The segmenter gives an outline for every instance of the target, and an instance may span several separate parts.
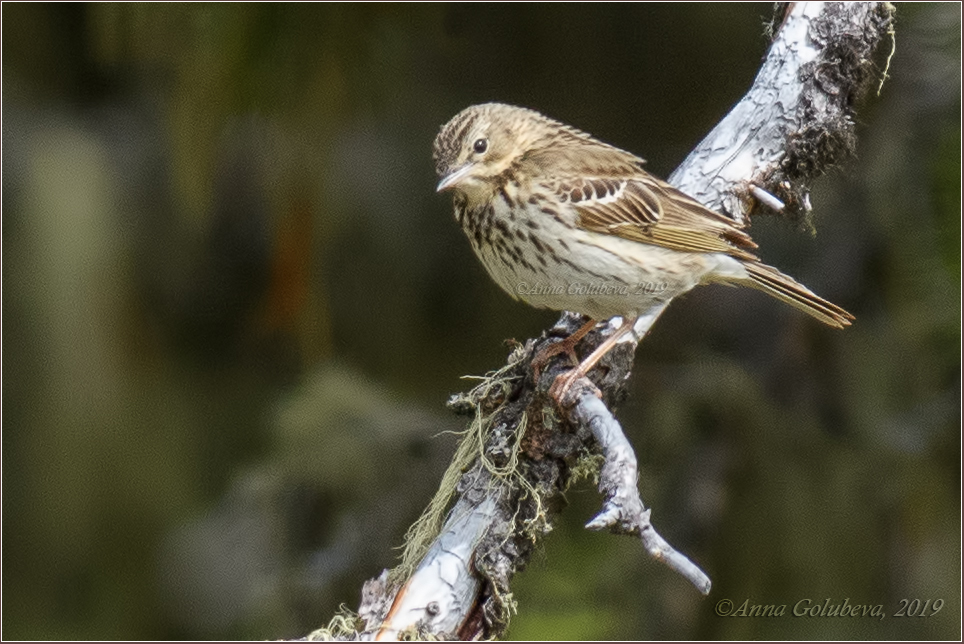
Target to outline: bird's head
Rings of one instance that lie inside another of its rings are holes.
[[[550,125],[555,123],[535,111],[497,103],[487,103],[469,107],[458,114],[442,127],[434,142],[433,158],[440,181],[436,191],[457,190],[468,196],[480,195],[496,190],[499,175],[529,151],[536,142],[551,130]]]

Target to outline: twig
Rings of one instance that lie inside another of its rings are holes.
[[[637,489],[638,470],[635,454],[620,425],[598,396],[594,387],[583,378],[577,384],[581,389],[578,403],[570,413],[570,418],[575,422],[589,427],[601,447],[605,461],[600,473],[599,490],[606,496],[602,511],[585,526],[589,529],[596,530],[608,529],[612,532],[640,537],[647,552],[654,558],[661,561],[687,579],[705,596],[709,593],[711,586],[710,578],[686,557],[677,551],[657,533],[650,520],[651,510],[646,509]]]

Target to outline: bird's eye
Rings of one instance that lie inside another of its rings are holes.
[[[483,154],[487,149],[488,143],[486,138],[480,138],[475,141],[473,145],[473,149],[476,153]]]

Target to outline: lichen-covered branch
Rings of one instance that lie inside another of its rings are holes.
[[[711,585],[703,571],[659,536],[638,493],[636,456],[611,412],[630,374],[635,347],[656,318],[638,321],[632,333],[601,360],[599,367],[573,387],[570,405],[556,406],[546,393],[556,377],[570,366],[558,358],[535,380],[530,363],[535,353],[559,336],[573,333],[585,320],[566,312],[552,330],[515,348],[505,367],[487,377],[469,393],[452,398],[450,408],[472,419],[437,497],[409,535],[401,567],[368,583],[359,619],[340,617],[333,627],[314,632],[310,639],[491,638],[501,635],[515,606],[509,585],[514,574],[526,565],[539,539],[549,530],[552,511],[561,493],[578,478],[597,476],[605,498],[602,510],[586,527],[639,536],[647,552],[685,577],[705,594]],[[814,3],[778,5],[773,44],[750,91],[692,152],[669,179],[672,184],[741,223],[757,212],[777,212],[800,221],[809,218],[809,183],[854,151],[854,106],[879,72],[870,58],[880,42],[891,34],[893,8],[887,3]],[[587,354],[613,330],[602,324],[585,336],[578,348]]]

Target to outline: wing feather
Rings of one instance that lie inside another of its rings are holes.
[[[574,199],[573,203],[579,215],[577,224],[589,231],[612,234],[635,241],[663,246],[676,250],[696,252],[722,252],[741,259],[757,260],[750,251],[758,246],[733,221],[711,210],[667,184],[638,169],[632,178],[625,178],[602,196],[597,193],[589,198]],[[581,183],[600,185],[598,179],[578,179],[573,192],[591,195]]]
[[[574,138],[563,131],[557,144],[526,153],[521,161],[521,167],[534,175],[552,178],[542,186],[553,186],[559,201],[572,203],[578,214],[575,224],[589,231],[615,235],[631,240],[688,252],[722,252],[742,260],[759,261],[752,252],[757,246],[736,222],[712,210],[663,181],[643,170],[644,159],[591,138]]]

